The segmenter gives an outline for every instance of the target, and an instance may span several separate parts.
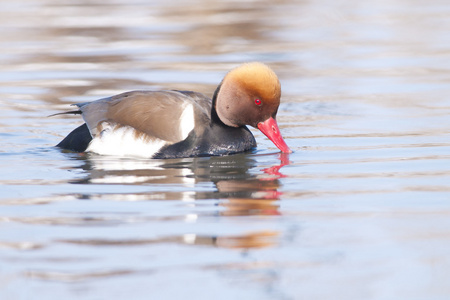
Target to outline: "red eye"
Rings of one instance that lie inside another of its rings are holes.
[[[259,99],[255,99],[255,104],[259,106],[260,105],[262,104],[262,101]]]

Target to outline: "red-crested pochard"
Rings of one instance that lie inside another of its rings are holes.
[[[245,125],[249,125],[259,129],[283,152],[287,153],[291,152],[282,137],[276,121],[276,115],[280,102],[281,90],[278,77],[267,65],[257,62],[242,64],[228,73],[217,88],[212,99],[200,93],[188,91],[132,91],[86,103],[76,104],[79,110],[66,113],[81,114],[85,123],[71,132],[57,147],[78,152],[88,151],[100,154],[140,156],[152,158],[170,158],[204,156],[226,155],[246,151],[256,147],[255,138]]]

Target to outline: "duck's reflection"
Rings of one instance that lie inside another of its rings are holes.
[[[240,235],[234,235],[212,236],[193,234],[190,233],[179,236],[173,236],[151,239],[128,239],[124,240],[110,239],[61,239],[57,242],[64,243],[94,246],[135,246],[140,245],[163,244],[169,243],[190,245],[211,246],[215,247],[239,249],[248,249],[268,247],[277,245],[278,231],[260,231],[241,235]]]
[[[285,177],[279,170],[284,166],[289,164],[289,154],[278,154],[276,165],[263,166],[257,155],[239,154],[225,157],[200,158],[169,160],[152,160],[122,159],[100,156],[90,156],[79,157],[83,162],[83,168],[88,176],[72,183],[92,184],[137,185],[144,187],[151,187],[151,192],[134,193],[128,194],[107,193],[83,195],[83,199],[94,199],[105,198],[125,201],[156,200],[180,200],[188,202],[194,207],[201,204],[203,199],[217,199],[220,209],[215,209],[215,216],[243,216],[260,215],[269,216],[279,215],[279,204],[281,193],[277,190],[281,187],[280,178]],[[272,230],[247,233],[240,235],[232,235],[212,236],[189,234],[149,241],[150,243],[161,242],[173,242],[193,245],[211,245],[230,248],[254,248],[271,246],[277,243],[278,233]],[[195,222],[204,215],[191,213],[183,217],[185,222]]]

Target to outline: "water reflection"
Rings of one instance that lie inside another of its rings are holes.
[[[218,208],[212,213],[190,213],[180,216],[157,218],[159,217],[146,217],[144,222],[179,221],[187,223],[193,223],[204,217],[268,216],[275,216],[280,215],[279,208],[280,197],[282,193],[278,191],[281,185],[280,178],[284,176],[279,169],[289,164],[289,154],[278,154],[279,164],[263,169],[257,166],[256,155],[240,154],[223,157],[197,158],[165,160],[130,159],[92,155],[76,155],[74,158],[82,161],[82,168],[86,176],[71,183],[75,184],[106,185],[137,185],[150,188],[151,192],[131,193],[98,193],[75,195],[80,199],[104,199],[122,201],[175,200],[185,201],[194,208],[203,205],[201,200],[215,200]],[[61,242],[89,245],[127,245],[165,243],[174,243],[192,245],[206,245],[230,248],[257,248],[271,246],[277,244],[278,232],[271,230],[260,230],[260,231],[234,235],[211,236],[200,234],[189,233],[178,236],[173,236],[158,238],[131,240],[88,239],[78,240],[61,240]],[[208,187],[206,190],[198,187]],[[111,219],[104,221],[110,223]]]
[[[165,244],[169,243],[189,245],[206,246],[237,249],[248,249],[269,247],[276,245],[279,234],[277,231],[271,231],[261,231],[240,235],[209,236],[205,235],[190,234],[186,234],[179,236],[173,236],[154,239],[129,239],[125,240],[103,239],[61,239],[56,242],[63,243],[90,246],[138,246],[156,244]]]

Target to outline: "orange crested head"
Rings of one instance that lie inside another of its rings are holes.
[[[246,63],[230,71],[224,78],[215,95],[214,108],[220,120],[226,125],[233,127],[237,127],[249,125],[259,129],[283,152],[289,153],[291,151],[282,138],[276,121],[276,115],[280,104],[281,90],[281,86],[277,76],[267,65],[259,62]]]
[[[266,101],[279,105],[281,94],[281,86],[278,78],[274,71],[271,68],[264,64],[259,62],[251,62],[243,64],[232,70],[226,75],[225,80],[228,80],[241,87],[246,93],[258,96]]]

